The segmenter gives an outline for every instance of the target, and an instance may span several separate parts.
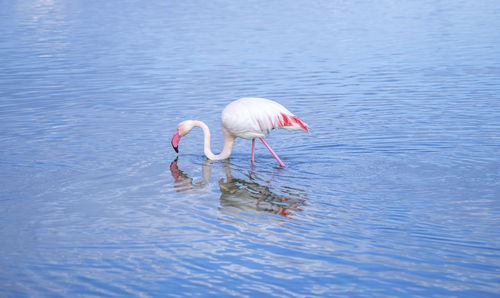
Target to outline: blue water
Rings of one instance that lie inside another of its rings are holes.
[[[118,1],[0,0],[0,296],[299,296],[498,296],[500,291],[500,1],[224,1]],[[288,167],[281,169],[263,145],[257,142],[255,166],[250,165],[251,142],[239,139],[229,160],[210,162],[202,154],[202,130],[196,130],[182,139],[178,156],[169,144],[178,122],[187,119],[203,120],[212,128],[214,152],[223,147],[219,113],[230,101],[247,96],[266,97],[280,102],[310,125],[311,133],[274,131],[267,140]]]

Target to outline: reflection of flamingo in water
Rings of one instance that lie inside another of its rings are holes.
[[[270,100],[262,98],[242,98],[232,102],[226,106],[222,113],[221,121],[224,138],[224,144],[222,152],[217,155],[213,154],[210,147],[210,131],[208,127],[204,122],[200,121],[189,120],[179,123],[171,141],[174,150],[178,153],[178,146],[180,138],[188,134],[193,128],[197,126],[202,128],[204,135],[204,154],[211,160],[220,160],[228,158],[230,156],[235,139],[238,137],[252,140],[252,145],[251,162],[254,163],[255,139],[259,138],[277,160],[281,167],[285,166],[274,151],[271,148],[264,139],[271,130],[281,128],[288,130],[303,130],[308,132],[308,125],[302,120],[293,114],[280,104]]]
[[[232,177],[229,166],[225,162],[224,167],[226,178],[226,182],[222,177],[219,181],[219,186],[221,193],[220,199],[221,207],[227,210],[235,208],[246,213],[255,213],[255,211],[271,213],[280,215],[289,219],[296,212],[301,212],[306,200],[299,197],[303,197],[300,190],[295,190],[299,193],[289,192],[290,197],[276,194],[272,192],[269,186],[264,186],[256,182],[250,177],[251,181]],[[177,192],[201,190],[207,186],[210,180],[211,163],[208,159],[204,162],[202,170],[204,179],[200,182],[196,182],[177,167],[177,158],[170,165],[171,173],[175,180],[175,187]]]
[[[193,183],[193,179],[188,176],[182,171],[178,168],[177,163],[177,157],[170,165],[171,174],[174,178],[175,182],[174,186],[177,192],[181,192],[200,189],[205,188],[209,182],[209,178],[207,179],[205,175],[205,164],[203,167],[203,172],[204,180],[200,182]],[[208,177],[210,175],[208,171]]]

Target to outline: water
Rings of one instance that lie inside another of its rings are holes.
[[[500,291],[500,120],[500,3],[496,1],[239,1],[0,1],[0,239],[0,296],[183,296],[187,295],[282,296],[496,296]],[[221,148],[220,113],[226,104],[243,96],[261,96],[279,101],[311,126],[312,134],[274,131],[267,140],[288,167],[281,169],[262,144],[257,143],[255,167],[250,167],[250,141],[238,140],[229,161],[208,162],[202,154],[200,129],[182,139],[178,158],[168,143],[178,122],[187,119],[203,120],[212,128],[214,152]]]

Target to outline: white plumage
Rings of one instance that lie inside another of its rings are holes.
[[[281,128],[289,130],[307,130],[307,125],[282,105],[274,101],[263,98],[242,98],[232,102],[226,106],[222,113],[222,126],[235,136],[246,139],[253,139],[267,136],[272,129]],[[288,121],[285,119],[291,119]]]

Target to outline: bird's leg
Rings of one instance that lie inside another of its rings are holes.
[[[252,146],[251,159],[251,163],[253,166],[254,160],[255,144],[255,139],[252,139]]]
[[[267,148],[275,158],[277,160],[281,167],[285,167],[285,164],[281,161],[277,155],[271,148],[264,139],[264,138],[261,137],[259,138],[262,142]]]

